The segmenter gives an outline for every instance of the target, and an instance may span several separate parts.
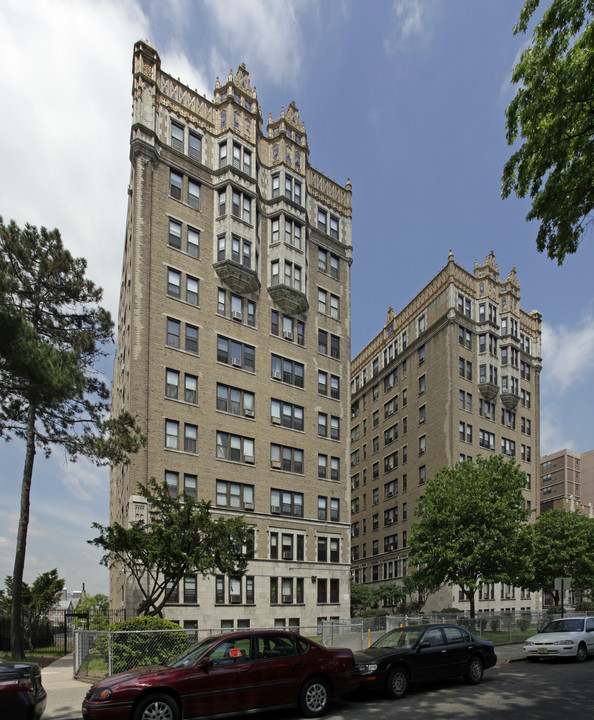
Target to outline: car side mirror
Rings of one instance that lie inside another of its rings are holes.
[[[199,663],[198,668],[202,670],[207,673],[208,673],[209,669],[213,667],[214,663],[213,659],[210,657],[206,657]]]
[[[427,642],[422,642],[419,646],[419,650],[426,648],[428,648],[432,646],[430,642],[426,641]]]

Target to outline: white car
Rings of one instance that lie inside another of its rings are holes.
[[[584,662],[589,654],[594,654],[594,617],[574,617],[558,619],[549,622],[539,634],[530,637],[524,642],[523,651],[528,659],[555,657],[573,657],[578,662]]]

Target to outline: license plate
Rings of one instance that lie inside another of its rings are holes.
[[[547,648],[545,647],[539,647],[538,649],[538,653],[542,654],[546,654],[547,652]]]

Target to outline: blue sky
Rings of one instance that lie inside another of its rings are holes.
[[[591,426],[594,337],[593,242],[588,236],[579,252],[560,267],[535,251],[536,226],[526,223],[527,202],[500,198],[500,176],[509,152],[504,135],[504,110],[515,92],[509,82],[511,69],[528,38],[511,33],[523,4],[522,0],[32,0],[4,0],[0,5],[0,92],[3,108],[0,118],[0,216],[60,229],[67,247],[88,259],[88,275],[105,289],[105,304],[116,318],[129,174],[128,153],[133,42],[145,38],[159,50],[163,69],[212,99],[215,80],[245,62],[266,120],[294,101],[307,128],[312,164],[344,185],[349,178],[353,187],[352,354],[359,352],[384,324],[389,305],[399,312],[445,264],[451,248],[457,263],[470,270],[493,249],[502,277],[516,267],[524,310],[539,309],[544,320],[541,389],[541,453],[567,447],[583,452],[594,448]],[[107,592],[107,572],[98,565],[98,555],[87,543],[91,522],[108,520],[108,475],[87,463],[65,464],[59,452],[49,462],[37,455],[32,492],[31,516],[25,580],[56,566],[70,589]],[[24,447],[14,441],[0,444],[0,582],[12,572]],[[100,368],[110,380],[111,358]]]

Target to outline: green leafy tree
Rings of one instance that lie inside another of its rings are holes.
[[[22,606],[24,623],[23,627],[25,640],[30,650],[34,651],[35,639],[42,629],[49,630],[48,612],[58,601],[65,585],[64,579],[58,577],[57,569],[52,570],[38,575],[31,586],[23,581],[22,586]],[[12,576],[7,576],[5,582],[6,591],[0,591],[0,607],[6,610],[10,610],[14,591],[14,585]]]
[[[76,613],[84,616],[88,616],[88,623],[86,618],[76,621],[76,627],[98,630],[107,629],[109,622],[109,599],[107,595],[100,593],[94,595],[86,594],[78,603],[75,608]]]
[[[425,568],[419,568],[404,577],[402,582],[406,597],[410,598],[406,602],[406,608],[408,612],[415,613],[420,613],[431,594],[435,593],[439,589],[440,585],[432,580]]]
[[[100,306],[102,291],[85,277],[86,260],[72,256],[63,246],[58,230],[49,231],[28,225],[21,229],[13,222],[5,226],[0,216],[0,436],[7,440],[15,437],[24,441],[25,453],[21,490],[20,513],[16,544],[11,613],[11,645],[13,659],[24,658],[24,640],[20,621],[23,601],[23,576],[29,519],[30,497],[35,455],[38,448],[48,457],[54,449],[61,448],[72,461],[82,455],[100,464],[126,462],[128,452],[136,451],[143,438],[138,431],[134,418],[127,414],[107,420],[109,390],[94,367],[112,336],[112,323],[109,313]]]
[[[218,572],[233,578],[242,577],[252,556],[253,532],[242,516],[225,519],[211,517],[210,502],[198,500],[186,494],[181,498],[172,497],[165,482],[159,483],[152,477],[145,486],[139,483],[138,492],[146,501],[149,509],[149,519],[132,522],[127,528],[115,522],[108,526],[92,523],[100,535],[87,542],[102,549],[104,553],[101,563],[108,567],[124,567],[135,580],[143,599],[137,611],[139,615],[159,615],[178,583],[186,576],[197,572],[205,576]]]
[[[505,165],[502,180],[502,193],[504,198],[513,193],[522,198],[529,195],[533,202],[526,219],[540,221],[536,242],[539,251],[545,251],[561,265],[566,255],[576,251],[584,230],[591,224],[594,200],[594,26],[592,22],[594,0],[552,0],[534,29],[532,41],[512,71],[512,82],[518,84],[518,91],[506,110],[506,132],[508,144],[514,145],[520,135],[522,143]],[[526,33],[530,22],[540,4],[540,0],[526,0],[514,33]]]
[[[503,455],[493,455],[488,458],[478,456],[475,462],[467,460],[452,467],[445,467],[432,479],[428,480],[424,496],[419,499],[416,510],[419,520],[413,524],[411,531],[409,561],[422,568],[427,580],[436,585],[450,583],[459,584],[470,603],[471,618],[475,616],[475,593],[481,581],[515,583],[521,572],[522,560],[516,550],[522,525],[529,518],[529,512],[524,506],[523,489],[526,485],[526,476],[512,457],[508,462]]]
[[[395,582],[391,583],[385,583],[376,588],[376,597],[382,602],[383,606],[390,609],[394,613],[395,608],[405,600],[406,594],[402,586]]]
[[[526,527],[523,532],[523,552],[530,560],[522,579],[522,585],[533,591],[544,589],[552,592],[556,606],[559,600],[558,595],[554,590],[555,579],[561,577],[572,577],[572,586],[582,588],[594,588],[594,520],[577,513],[559,509],[545,512],[532,524]]]
[[[351,583],[351,615],[360,615],[366,610],[370,608],[377,608],[379,600],[376,590],[369,585],[361,583]]]

